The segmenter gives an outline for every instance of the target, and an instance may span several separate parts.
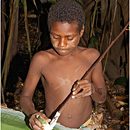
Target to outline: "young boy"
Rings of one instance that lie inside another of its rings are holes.
[[[78,45],[81,38],[84,32],[85,16],[84,12],[80,4],[73,0],[59,0],[55,5],[51,6],[48,16],[48,26],[50,33],[50,37],[52,44],[53,48],[45,51],[41,51],[35,54],[31,62],[29,70],[24,86],[21,97],[20,102],[22,109],[27,116],[30,116],[30,127],[34,130],[43,130],[42,126],[43,127],[37,118],[38,114],[42,118],[44,118],[47,122],[51,122],[50,116],[69,94],[73,90],[73,96],[71,100],[67,103],[57,122],[66,127],[70,128],[74,128],[79,129],[86,121],[90,119],[92,111],[92,100],[100,103],[105,101],[106,95],[106,89],[104,80],[102,72],[102,66],[100,62],[93,70],[86,78],[87,79],[80,80],[84,74],[92,64],[99,56],[99,52],[97,50],[90,48],[79,47]],[[33,94],[35,90],[37,84],[40,78],[41,78],[45,92],[46,105],[44,113],[40,112],[36,110],[32,101]]]

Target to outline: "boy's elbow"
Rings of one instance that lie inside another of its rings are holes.
[[[94,101],[101,104],[102,102],[103,104],[106,100],[107,93],[105,89],[103,89],[99,92],[101,92],[98,96],[94,97],[93,98]]]
[[[96,102],[100,104],[105,102],[106,100],[106,96],[103,96],[101,99],[96,101]]]
[[[97,98],[96,102],[101,104],[102,102],[103,104],[106,100],[107,93],[105,91],[102,96],[101,94],[101,97]]]

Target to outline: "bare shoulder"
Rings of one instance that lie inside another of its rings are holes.
[[[82,55],[92,60],[93,60],[97,59],[100,55],[99,51],[93,48],[90,48],[80,47],[81,51],[81,53],[84,53]]]
[[[47,52],[45,51],[40,51],[36,53],[35,53],[33,57],[33,59],[38,59],[36,60],[40,59],[39,60],[42,58],[46,58],[47,56]]]
[[[49,49],[51,50],[41,51],[37,52],[33,57],[32,59],[32,63],[35,63],[41,65],[46,64],[51,60],[52,56],[51,51],[53,50]]]

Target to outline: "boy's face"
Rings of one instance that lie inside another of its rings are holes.
[[[84,30],[84,26],[80,33],[79,32],[78,27],[78,23],[74,22],[70,24],[71,23],[65,22],[53,22],[51,26],[50,35],[51,41],[54,48],[59,55],[64,56],[68,55],[69,54],[73,53],[73,52],[77,46],[79,42],[80,38],[83,34]]]

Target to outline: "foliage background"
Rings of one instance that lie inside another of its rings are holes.
[[[48,11],[50,6],[56,2],[56,0],[12,0],[8,1],[6,0],[2,0],[1,6],[2,8],[1,16],[2,20],[1,25],[1,64],[2,70],[1,77],[2,83],[1,81],[2,102],[6,102],[5,98],[5,94],[8,89],[12,89],[15,84],[19,81],[19,77],[22,78],[23,83],[24,82],[31,59],[34,54],[38,51],[42,49],[43,50],[50,48],[50,42],[48,33],[47,22],[47,17]],[[108,46],[116,37],[121,31],[128,22],[129,18],[129,0],[76,0],[81,3],[84,9],[86,16],[85,31],[83,37],[82,37],[79,45],[86,47],[92,47],[98,49],[101,54],[105,51]],[[120,38],[116,42],[102,61],[104,75],[106,82],[110,82],[113,83],[122,77],[124,82],[126,83],[125,87],[128,89],[129,68],[129,49],[128,51],[129,45],[128,33],[127,29]],[[19,41],[18,36],[20,32],[19,28],[21,21],[24,21],[24,29],[26,33],[26,38],[23,44],[27,44],[27,48],[25,50],[26,56],[28,60],[27,63],[26,69],[24,69],[25,65],[24,63],[26,59],[18,57],[19,51],[18,47],[19,45]],[[37,24],[36,30],[32,30],[38,35],[34,39],[37,41],[35,45],[30,39],[31,33],[28,21],[30,19],[34,19]],[[11,72],[12,67],[16,71],[21,72],[19,71],[24,71],[21,76],[21,73],[17,74]],[[14,66],[14,62],[18,64],[18,67]],[[15,60],[16,56],[18,60]],[[22,65],[22,68],[19,67]]]

